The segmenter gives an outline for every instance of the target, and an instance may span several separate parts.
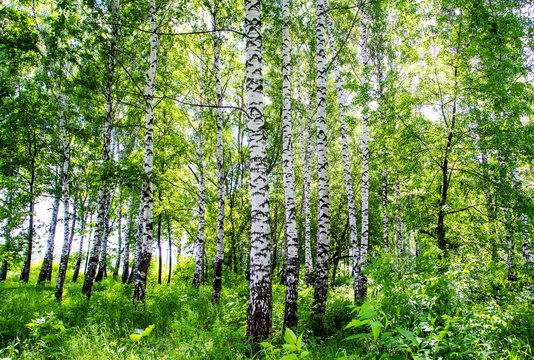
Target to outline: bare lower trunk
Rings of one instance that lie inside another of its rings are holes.
[[[326,101],[326,79],[327,75],[326,62],[325,33],[325,22],[326,10],[324,0],[318,0],[316,12],[317,14],[317,146],[318,168],[318,207],[317,230],[317,259],[315,283],[313,307],[313,317],[316,319],[318,328],[322,331],[324,324],[324,316],[326,308],[328,285],[330,242],[330,211],[329,188],[329,171],[327,154]]]
[[[106,212],[104,223],[104,234],[102,240],[102,247],[100,255],[100,259],[99,261],[97,274],[94,281],[98,282],[102,281],[104,277],[107,277],[107,252],[109,236],[111,230],[109,224],[109,219],[111,212],[111,207],[115,197],[115,192],[109,202],[108,208]]]
[[[122,283],[126,283],[128,279],[129,272],[130,252],[130,242],[132,219],[133,195],[133,187],[130,192],[128,203],[127,213],[126,226],[124,232],[124,237],[123,241],[124,245],[124,254],[122,276]]]
[[[154,123],[153,105],[156,82],[158,59],[158,52],[160,40],[159,31],[159,26],[156,19],[156,4],[155,0],[151,0],[149,8],[150,24],[150,48],[149,69],[145,78],[145,148],[143,164],[143,172],[147,177],[153,172],[153,140],[154,133],[153,129]],[[153,234],[153,185],[151,179],[144,180],[142,203],[142,238],[139,261],[136,271],[134,296],[134,300],[139,301],[144,301],[146,294],[146,284],[151,256],[151,250]]]
[[[158,216],[158,229],[157,236],[158,256],[159,254],[158,263],[158,284],[161,285],[162,281],[162,256],[161,235],[161,224],[162,226],[161,211]]]
[[[6,259],[2,260],[2,264],[0,268],[0,281],[5,281],[7,277],[8,267],[8,263]]]
[[[37,285],[46,280],[51,266],[52,266],[54,247],[54,241],[56,229],[58,214],[58,210],[60,201],[60,197],[56,196],[53,203],[52,208],[52,214],[48,234],[47,248],[44,256],[40,272],[38,276]]]
[[[260,0],[245,0],[246,63],[247,113],[250,156],[250,180],[251,214],[250,267],[249,299],[246,337],[255,342],[270,337],[272,325],[272,294],[270,252],[270,226],[269,199],[265,124],[263,108],[262,44],[260,12]]]
[[[298,291],[299,269],[298,244],[296,221],[294,165],[293,152],[293,126],[291,116],[291,63],[289,25],[289,19],[290,13],[289,4],[289,0],[282,0],[282,48],[283,70],[283,108],[282,112],[283,120],[283,168],[285,207],[286,252],[286,296],[284,320],[284,326],[293,328],[297,326],[298,320]]]
[[[62,253],[60,259],[59,269],[58,272],[56,286],[56,291],[55,295],[57,300],[60,301],[62,300],[63,290],[68,264],[71,248],[72,242],[74,237],[76,224],[77,220],[77,199],[75,198],[73,206],[72,225],[70,229],[70,233],[64,235],[68,237],[67,242],[63,244]]]
[[[167,284],[170,284],[171,280],[172,268],[172,242],[171,221],[170,216],[167,216],[168,234],[168,246],[169,252],[168,275]]]
[[[354,299],[361,299],[367,297],[367,277],[364,273],[367,260],[368,245],[369,237],[369,216],[368,212],[369,194],[369,154],[368,143],[369,139],[368,118],[368,98],[367,93],[364,97],[362,127],[362,203],[361,207],[362,215],[362,223],[360,247],[357,267],[354,272],[355,276],[354,283]],[[367,78],[366,69],[369,64],[368,34],[366,13],[365,8],[362,11],[362,43],[361,47],[362,51],[363,81],[363,87],[365,92],[369,82]]]
[[[113,271],[113,277],[114,279],[118,275],[121,262],[121,255],[123,250],[122,247],[122,205],[123,203],[122,190],[120,190],[119,201],[118,227],[118,234],[117,238],[118,242],[117,247],[117,256],[115,264]]]
[[[198,192],[199,196],[198,211],[198,226],[197,235],[194,252],[195,262],[195,267],[193,279],[193,286],[198,287],[204,280],[204,268],[205,246],[204,242],[205,222],[205,188],[204,173],[203,150],[203,115],[199,113],[199,127],[197,137],[197,150],[198,172]]]
[[[85,231],[87,220],[87,215],[89,211],[90,210],[86,209],[82,220],[81,230],[80,231],[81,235],[79,249],[72,280],[73,282],[77,282],[77,278],[78,278],[82,260],[83,246],[84,245]],[[92,222],[92,213],[91,216],[90,222]]]
[[[219,34],[213,33],[214,51],[214,67],[217,103],[218,106],[217,111],[217,161],[218,203],[217,232],[217,250],[214,273],[214,279],[212,297],[212,302],[217,303],[220,297],[220,293],[222,288],[222,272],[224,261],[224,241],[225,235],[224,228],[225,206],[225,188],[224,154],[223,131],[224,113],[221,107],[225,104],[221,85],[220,70],[220,59],[219,50],[220,38]],[[213,29],[217,29],[217,0],[214,0],[213,6],[212,21]]]
[[[35,201],[33,197],[33,187],[31,187],[31,191],[32,197],[30,201],[29,208],[29,223],[28,240],[28,244],[26,252],[25,260],[22,268],[20,277],[20,281],[27,282],[29,281],[30,270],[31,264],[31,260],[33,243],[34,231],[34,221]]]

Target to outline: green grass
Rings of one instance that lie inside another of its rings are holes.
[[[151,274],[145,303],[136,309],[132,302],[132,288],[111,277],[96,285],[90,302],[81,295],[83,276],[77,284],[68,282],[62,305],[54,299],[54,284],[35,285],[38,269],[33,268],[30,284],[19,283],[16,273],[0,285],[0,358],[41,359],[246,359],[252,348],[245,339],[248,286],[242,275],[225,272],[221,301],[216,307],[211,304],[211,281],[207,282],[196,289],[190,285],[188,272],[193,270],[186,263],[173,278],[177,282],[170,285],[156,285],[155,274]],[[445,272],[426,265],[434,261],[427,255],[400,273],[395,266],[395,260],[386,258],[369,267],[370,277],[368,303],[361,308],[353,307],[351,277],[341,274],[335,287],[330,289],[323,334],[312,332],[311,309],[314,288],[301,286],[299,301],[299,326],[294,332],[303,335],[302,346],[309,352],[308,359],[439,359],[522,359],[531,356],[531,343],[534,337],[534,311],[522,292],[494,286],[498,278],[475,282],[482,287],[473,292],[473,279],[481,274],[452,266]],[[273,281],[273,338],[269,341],[278,352],[266,358],[278,358],[289,353],[282,336],[285,288]],[[154,324],[152,334],[135,341],[129,336]],[[360,316],[365,324],[346,329],[347,324]],[[255,358],[265,358],[265,354],[257,354]]]

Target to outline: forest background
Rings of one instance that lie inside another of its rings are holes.
[[[530,1],[511,0],[329,1],[155,1],[24,1],[3,1],[0,6],[0,176],[1,264],[0,271],[0,356],[10,358],[141,358],[398,359],[529,358],[534,334],[532,242],[534,129],[533,125],[534,9]]]

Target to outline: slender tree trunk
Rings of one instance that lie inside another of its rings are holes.
[[[35,232],[34,225],[35,202],[34,189],[35,181],[36,177],[35,170],[35,159],[37,152],[34,144],[34,148],[32,152],[31,145],[30,144],[29,150],[29,154],[31,157],[31,175],[29,185],[30,197],[31,195],[29,206],[29,219],[28,240],[28,244],[24,263],[23,264],[20,277],[20,281],[27,282],[29,281],[33,243],[34,233]]]
[[[310,157],[310,143],[309,128],[311,121],[311,109],[310,109],[307,124],[303,115],[301,118],[301,157],[303,169],[303,193],[302,206],[305,220],[304,233],[305,255],[305,285],[312,285],[314,281],[313,266],[313,261],[311,247],[311,225],[310,202],[310,186],[311,180]],[[311,108],[311,98],[310,100],[310,106]]]
[[[128,284],[135,284],[136,271],[139,261],[140,257],[140,253],[142,246],[143,222],[142,224],[143,219],[142,212],[143,208],[143,204],[144,188],[145,184],[143,183],[142,185],[139,202],[137,221],[137,230],[135,240],[135,245],[136,245],[135,249],[133,262],[129,276],[128,280]]]
[[[398,177],[395,186],[395,197],[397,205],[396,222],[396,240],[398,251],[399,257],[402,257],[404,253],[404,246],[402,236],[402,219],[400,209],[400,185]]]
[[[60,198],[60,197],[56,195],[52,207],[52,214],[48,233],[47,248],[43,260],[40,272],[38,276],[37,285],[38,285],[42,282],[47,280],[47,276],[49,272],[49,269],[52,265],[53,256],[54,248],[54,240],[55,236]]]
[[[104,126],[104,142],[102,158],[102,168],[106,169],[108,163],[112,161],[111,154],[111,134],[113,123],[113,92],[115,65],[115,60],[116,44],[118,32],[118,25],[119,18],[118,14],[119,8],[119,0],[111,0],[112,21],[108,61],[107,66],[107,82],[105,95],[106,101],[106,114]],[[110,197],[109,190],[105,183],[100,186],[98,197],[98,205],[95,233],[87,267],[82,293],[86,295],[87,299],[90,299],[92,291],[102,244],[102,240],[105,230],[106,214],[110,201]]]
[[[199,119],[199,126],[197,134],[197,150],[196,148],[198,165],[198,190],[199,194],[198,213],[198,229],[194,252],[195,262],[195,269],[193,279],[193,286],[197,288],[204,279],[204,269],[205,247],[204,241],[205,223],[205,184],[204,177],[203,144],[203,117],[202,111],[201,109],[198,115]],[[201,83],[203,82],[203,66],[201,63]],[[201,91],[203,91],[202,83],[201,85]]]
[[[246,65],[247,110],[250,159],[251,230],[250,251],[250,278],[248,312],[246,337],[255,342],[270,337],[272,324],[272,292],[270,255],[270,222],[266,143],[265,124],[263,106],[262,44],[260,12],[260,0],[245,0]]]
[[[133,195],[133,188],[131,188],[129,196],[127,212],[126,227],[124,233],[124,237],[123,241],[124,245],[124,254],[122,276],[122,283],[127,283],[129,274],[130,252],[130,242],[132,219]]]
[[[343,169],[345,184],[345,188],[347,196],[348,214],[350,230],[350,241],[352,249],[356,249],[358,245],[357,224],[356,211],[353,187],[353,180],[350,168],[350,158],[348,142],[347,127],[345,119],[345,114],[346,100],[343,91],[343,84],[340,71],[334,42],[331,19],[328,10],[329,7],[328,0],[325,0],[326,16],[330,49],[331,55],[333,60],[332,63],[335,75],[338,99],[341,130],[342,156],[343,164]]]
[[[2,264],[0,268],[0,281],[5,281],[7,277],[8,267],[8,263],[6,259],[2,260]]]
[[[299,269],[298,244],[296,221],[295,192],[295,184],[293,150],[293,126],[291,116],[291,55],[290,50],[289,19],[290,13],[289,0],[282,0],[282,50],[283,72],[283,107],[282,111],[283,123],[283,173],[284,179],[285,213],[286,243],[287,248],[286,269],[286,296],[284,320],[284,326],[293,328],[297,326],[298,320],[298,291]]]
[[[74,236],[77,219],[77,198],[75,197],[73,205],[72,224],[69,234],[67,234],[68,237],[67,242],[63,244],[56,284],[56,291],[55,295],[57,300],[62,301],[63,289],[67,271],[69,257]]]
[[[84,212],[84,215],[82,219],[82,222],[80,234],[81,234],[78,254],[74,270],[73,279],[72,277],[72,282],[77,282],[81,265],[82,259],[83,248],[85,235],[85,231],[87,220],[87,215],[89,211],[88,206]],[[90,222],[92,222],[92,213],[91,215]]]
[[[168,244],[169,254],[168,275],[167,284],[170,284],[171,280],[172,270],[172,239],[171,224],[171,220],[169,215],[167,214],[168,235]]]
[[[158,284],[161,285],[162,281],[161,282],[162,274],[162,256],[161,235],[161,224],[162,226],[161,211],[158,215],[158,225],[157,240],[158,252],[159,256],[158,261]]]
[[[354,299],[366,298],[367,294],[367,278],[364,274],[367,258],[369,235],[369,216],[368,212],[369,194],[369,155],[368,142],[369,140],[368,117],[367,88],[369,85],[367,68],[370,58],[368,44],[368,29],[365,5],[362,11],[362,65],[364,73],[362,77],[362,86],[365,92],[362,125],[362,218],[362,225],[360,246],[358,260],[354,270]]]
[[[91,239],[93,239],[93,234],[94,226],[91,226],[90,232],[89,234],[89,238],[86,255],[84,269],[84,277],[87,273],[87,270],[89,257],[91,248]],[[92,214],[91,216],[91,224],[92,222]]]
[[[519,217],[520,222],[522,242],[522,252],[523,258],[526,264],[527,276],[527,280],[525,286],[526,290],[530,293],[533,294],[532,284],[529,279],[530,279],[532,275],[533,263],[533,259],[530,242],[530,235],[528,227],[529,226],[527,217],[525,214],[521,214],[520,219]]]
[[[156,82],[158,59],[158,52],[160,40],[159,29],[156,19],[156,4],[155,0],[151,0],[149,8],[150,24],[150,48],[149,69],[145,78],[145,100],[146,104],[145,115],[145,149],[143,165],[143,171],[145,175],[151,174],[153,167],[153,124],[154,120],[153,109],[153,105]],[[134,296],[134,300],[140,301],[144,301],[146,293],[146,283],[151,256],[151,250],[153,234],[153,185],[151,180],[144,180],[145,186],[143,186],[144,193],[142,197],[143,202],[142,213],[143,235],[138,266],[136,270],[136,275]]]
[[[122,190],[118,190],[120,191],[119,200],[119,204],[118,225],[118,235],[117,240],[118,238],[117,253],[117,257],[113,271],[113,277],[114,279],[118,275],[121,262],[121,254],[123,250],[122,247],[122,211],[123,197]]]
[[[323,317],[325,313],[328,288],[329,261],[330,243],[330,211],[329,188],[329,171],[327,154],[326,117],[326,79],[327,75],[326,62],[325,35],[325,22],[326,10],[324,0],[318,0],[316,12],[317,14],[317,146],[318,168],[318,208],[317,231],[317,258],[314,299],[313,304],[313,315],[317,320],[318,329],[322,330],[324,321]]]
[[[219,33],[213,33],[214,53],[214,70],[217,101],[217,142],[218,198],[217,250],[214,274],[214,279],[212,297],[212,302],[216,304],[219,300],[222,287],[222,272],[224,261],[224,241],[225,235],[224,228],[225,206],[225,188],[224,153],[223,132],[224,112],[222,107],[224,104],[224,99],[221,85],[220,70],[220,57],[219,53],[220,37]],[[212,19],[213,30],[217,29],[217,0],[214,0],[213,6]]]
[[[111,213],[111,208],[113,203],[115,199],[115,190],[109,202],[104,221],[104,232],[102,240],[102,248],[100,253],[100,257],[99,261],[97,274],[94,281],[98,282],[102,281],[104,277],[107,277],[107,255],[108,241],[111,229],[110,227],[109,220]]]

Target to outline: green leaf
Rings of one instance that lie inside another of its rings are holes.
[[[308,356],[309,354],[309,352],[307,351],[302,351],[300,354],[299,358],[302,359]]]
[[[403,329],[399,329],[399,333],[400,333],[406,338],[411,341],[414,345],[418,345],[418,342],[413,332]]]
[[[286,328],[284,339],[288,344],[296,344],[297,340],[297,338],[295,334],[290,328]]]
[[[359,333],[361,334],[357,334],[346,337],[347,338],[343,339],[349,341],[347,340],[359,339],[364,338],[368,336],[368,334],[364,333]]]
[[[302,345],[302,340],[303,334],[302,334],[298,337],[297,342],[296,344],[298,349],[300,349]]]
[[[298,358],[296,354],[293,353],[291,354],[286,355],[279,359],[282,360],[298,360]]]
[[[288,351],[293,352],[295,352],[297,350],[297,346],[293,344],[283,344],[282,347]]]
[[[363,320],[363,321],[359,319],[353,319],[346,327],[346,329],[355,327],[359,327],[368,323],[370,321],[368,320]]]
[[[142,334],[130,334],[130,338],[132,341],[136,341],[138,342],[142,338]]]
[[[374,339],[375,340],[377,340],[380,334],[380,329],[383,328],[383,324],[381,322],[377,321],[371,321],[370,323]]]

